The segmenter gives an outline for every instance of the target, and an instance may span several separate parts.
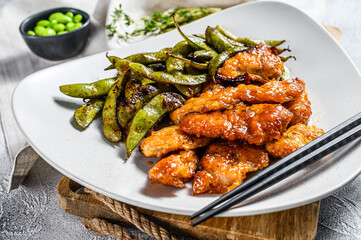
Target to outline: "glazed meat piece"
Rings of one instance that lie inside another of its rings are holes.
[[[293,113],[294,116],[289,124],[289,126],[295,125],[295,124],[299,123],[307,125],[309,121],[310,117],[312,113],[311,107],[311,103],[308,98],[308,94],[305,90],[302,94],[296,97],[292,101],[284,103],[283,106]]]
[[[189,135],[180,130],[178,126],[171,126],[162,129],[158,131],[154,131],[151,135],[143,140],[140,145],[140,149],[141,153],[148,157],[162,157],[171,152],[174,152],[180,150],[189,150],[198,148],[203,147],[207,145],[211,142],[211,139],[203,138],[198,138],[194,136]]]
[[[170,186],[179,187],[184,187],[184,182],[188,180],[194,176],[197,166],[199,159],[194,150],[187,151],[181,150],[183,151],[178,152],[160,160],[152,167],[148,173],[150,179],[152,183],[159,183]]]
[[[296,78],[285,81],[271,81],[261,86],[239,84],[237,87],[231,87],[219,90],[219,88],[213,93],[212,91],[201,94],[199,98],[192,98],[186,101],[183,106],[172,112],[170,116],[172,121],[177,124],[182,120],[185,115],[192,112],[203,113],[213,111],[228,109],[242,102],[259,103],[282,103],[290,101],[304,92],[305,84],[302,80]]]
[[[238,106],[231,110],[219,111],[201,114],[191,113],[185,116],[179,125],[181,130],[189,134],[210,138],[222,138],[232,141],[238,139],[244,140],[251,144],[261,145],[271,141],[274,139],[278,139],[285,130],[288,124],[294,115],[280,104],[256,104],[251,106]]]
[[[209,145],[204,155],[199,162],[198,170],[195,174],[192,187],[194,196],[204,193],[219,193],[223,194],[231,190],[243,182],[247,172],[256,171],[269,165],[269,160],[267,152],[262,147],[253,146],[239,141],[234,142],[217,142]]]
[[[325,133],[323,130],[314,126],[307,126],[303,124],[296,124],[287,129],[282,135],[280,139],[274,141],[266,144],[266,150],[273,156],[280,158],[282,158],[286,156],[300,148]]]
[[[283,63],[278,56],[277,51],[275,51],[267,45],[257,45],[245,51],[240,52],[226,61],[223,66],[217,69],[216,79],[223,81],[230,82],[241,82],[245,80],[257,81],[263,83],[265,83],[273,79],[278,80],[282,74],[284,70]]]

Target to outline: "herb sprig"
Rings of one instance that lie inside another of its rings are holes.
[[[181,25],[191,22],[221,10],[220,8],[177,8],[168,10],[164,12],[159,12],[155,11],[152,16],[147,16],[137,20],[132,19],[122,8],[122,6],[120,3],[119,8],[115,8],[114,12],[112,16],[112,20],[110,24],[106,25],[106,29],[108,30],[108,37],[112,38],[116,37],[120,39],[127,40],[139,36],[147,36],[160,34],[171,30],[175,28],[172,16],[175,11],[177,15],[176,21]],[[127,29],[132,29],[130,31]]]

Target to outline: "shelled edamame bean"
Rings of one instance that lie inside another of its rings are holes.
[[[84,17],[80,14],[73,15],[75,14],[71,12],[66,12],[65,14],[61,12],[56,12],[51,14],[48,18],[49,19],[39,20],[36,24],[36,25],[33,30],[29,30],[27,33],[30,35],[45,36],[51,36],[56,35],[63,34],[76,29],[82,26],[83,25],[82,21]]]

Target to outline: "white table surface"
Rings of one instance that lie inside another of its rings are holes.
[[[2,128],[0,128],[0,239],[51,239],[55,240],[62,239],[112,239],[107,237],[100,237],[85,230],[78,217],[63,212],[59,207],[56,192],[56,186],[62,176],[59,172],[42,160],[37,162],[21,187],[7,194],[8,177],[11,169],[11,161],[7,152],[4,136]],[[331,196],[322,200],[318,224],[316,239],[361,239],[361,175]],[[361,0],[342,1],[338,0],[327,0],[326,12],[323,24],[339,27],[343,33],[343,40],[342,45],[355,63],[359,70],[361,70]],[[40,58],[28,51],[22,55],[16,56],[5,56],[0,53],[0,80],[7,78],[12,74],[17,74],[22,78],[31,73],[47,67],[55,63]],[[26,71],[22,70],[24,58],[32,64]],[[0,0],[0,9],[4,7],[10,0]],[[96,50],[101,51],[106,50],[106,44]],[[93,34],[103,35],[103,31],[97,31]],[[0,39],[5,37],[0,30]],[[91,53],[93,49],[86,49],[87,53]],[[8,27],[3,25],[2,29]],[[88,48],[93,47],[89,44]],[[136,235],[140,233],[135,231]],[[14,15],[14,19],[18,18]]]

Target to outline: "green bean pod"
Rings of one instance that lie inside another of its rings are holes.
[[[215,57],[209,62],[208,75],[214,82],[215,80],[215,76],[217,69],[223,65],[225,61],[237,54],[237,53],[246,50],[244,49],[248,49],[245,47],[233,47],[235,48],[231,48],[219,54]]]
[[[216,26],[216,29],[221,33],[228,38],[240,43],[244,44],[248,46],[252,46],[260,44],[264,44],[268,45],[272,47],[276,47],[286,41],[284,40],[263,40],[247,38],[242,38],[235,35],[229,31],[219,26]]]
[[[124,128],[126,127],[129,121],[131,121],[137,112],[138,111],[155,96],[162,92],[162,89],[158,88],[156,84],[147,84],[149,85],[142,86],[139,90],[139,91],[135,93],[131,96],[124,99],[123,99],[118,108],[117,115],[119,124]]]
[[[77,98],[98,98],[107,95],[109,91],[116,81],[115,78],[106,78],[108,79],[104,79],[91,83],[81,83],[65,85],[60,86],[60,91],[66,95]]]
[[[103,126],[103,133],[105,138],[111,142],[118,142],[121,140],[122,136],[122,129],[121,129],[117,120],[117,110],[116,108],[117,100],[120,95],[122,91],[123,85],[123,81],[125,77],[123,77],[127,74],[123,72],[123,74],[119,74],[116,82],[111,89],[108,94],[105,102],[103,108],[102,116]]]
[[[170,84],[191,85],[197,85],[203,83],[207,81],[207,77],[206,74],[194,75],[173,75],[163,72],[155,72],[145,66],[141,64],[135,63],[130,63],[129,66],[132,71],[139,75],[150,79],[156,82]]]
[[[163,115],[179,107],[183,104],[184,100],[182,96],[178,94],[169,92],[165,92],[160,94],[156,96],[147,104],[143,108],[137,112],[132,121],[130,128],[129,133],[126,139],[126,145],[128,159],[130,157],[131,153],[138,144],[147,133],[157,122]]]
[[[94,119],[96,116],[103,108],[105,100],[103,99],[90,99],[88,102],[81,106],[75,111],[74,116],[75,120],[80,127],[84,129],[88,127]]]
[[[140,53],[131,55],[125,58],[125,59],[130,61],[147,65],[147,64],[151,64],[165,62],[167,58],[167,53],[171,51],[171,48],[164,48],[157,52]]]
[[[208,63],[201,63],[195,62],[186,58],[179,56],[168,53],[170,54],[167,55],[173,58],[175,58],[185,63],[187,63],[191,66],[195,68],[200,70],[204,70],[208,69]]]

